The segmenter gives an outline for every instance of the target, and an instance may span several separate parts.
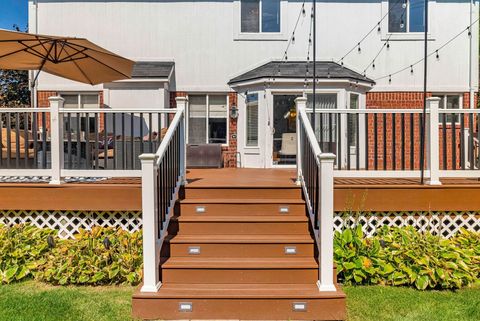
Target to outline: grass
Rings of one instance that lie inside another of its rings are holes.
[[[131,320],[131,298],[134,288],[126,286],[114,287],[56,287],[33,281],[29,281],[8,285],[0,285],[0,320],[18,321],[31,320],[41,321],[45,320],[80,321],[116,321]],[[429,321],[467,321],[480,320],[480,288],[460,290],[455,292],[445,291],[429,291],[423,292],[408,288],[399,288],[371,286],[373,287],[344,287],[347,296],[348,321],[395,321],[399,320],[404,321],[416,320]]]

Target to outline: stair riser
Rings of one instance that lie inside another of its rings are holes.
[[[162,282],[169,283],[216,284],[243,283],[272,284],[309,284],[316,283],[318,279],[318,269],[313,268],[291,269],[287,268],[283,269],[197,269],[193,268],[175,269],[165,268],[161,271],[162,275]]]
[[[309,234],[308,223],[306,222],[180,222],[178,228],[178,234],[197,235],[217,235],[240,234],[244,234],[251,235],[255,234],[272,235],[280,235],[284,234],[289,235],[300,235]],[[169,228],[172,232],[176,230],[176,222],[172,222]]]
[[[279,202],[278,204],[224,204],[220,203],[216,204],[204,204],[200,203],[196,204],[188,204],[182,203],[180,206],[181,214],[182,216],[195,215],[205,215],[209,216],[224,215],[240,216],[253,215],[305,215],[305,204],[283,204]],[[288,207],[288,213],[280,213],[280,207]],[[198,206],[205,207],[205,212],[199,213],[197,211]]]
[[[186,188],[184,192],[185,199],[220,199],[218,198],[227,199],[277,199],[281,200],[286,199],[302,199],[301,189],[297,188],[263,188],[255,189],[233,188]]]
[[[203,244],[193,243],[191,244],[170,244],[170,251],[172,257],[214,257],[216,258],[236,256],[234,257],[256,258],[269,257],[312,257],[314,254],[314,248],[313,244],[252,244],[248,243],[240,244]],[[200,247],[200,254],[189,254],[189,247]],[[285,254],[285,247],[296,247],[296,254]]]
[[[224,299],[144,299],[134,298],[132,304],[135,318],[142,319],[185,320],[233,320],[344,320],[346,316],[345,298],[314,299],[238,299],[234,300]],[[295,302],[307,302],[307,311],[303,312],[294,312],[291,305]],[[191,302],[193,308],[192,312],[178,312],[179,302]]]

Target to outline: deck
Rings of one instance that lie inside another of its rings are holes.
[[[335,211],[353,210],[368,211],[469,211],[478,211],[480,207],[480,179],[443,179],[441,186],[420,185],[418,180],[401,178],[393,179],[356,179],[339,178],[335,180]],[[141,187],[139,178],[114,178],[92,183],[68,183],[58,186],[41,183],[0,183],[0,210],[93,210],[104,211],[141,210]],[[193,169],[188,171],[187,179],[191,187],[214,187],[221,188],[227,185],[266,187],[270,186],[287,187],[295,184],[295,171],[283,169],[226,169]]]

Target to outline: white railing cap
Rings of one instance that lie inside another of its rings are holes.
[[[336,155],[332,153],[321,153],[318,157],[320,161],[334,161],[336,159]]]
[[[138,156],[141,161],[155,161],[158,157],[159,156],[153,153],[145,153]]]

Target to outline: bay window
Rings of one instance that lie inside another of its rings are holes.
[[[227,95],[189,95],[188,118],[188,144],[201,144],[212,143],[227,144],[228,113],[227,104]]]

